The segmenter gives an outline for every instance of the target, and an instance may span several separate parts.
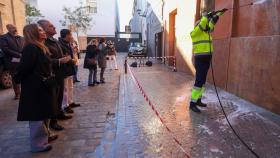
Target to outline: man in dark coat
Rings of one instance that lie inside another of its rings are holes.
[[[47,40],[46,38],[45,44],[48,48],[51,54],[52,64],[53,70],[55,74],[57,82],[58,83],[56,87],[56,104],[59,110],[59,115],[52,118],[50,122],[50,128],[54,130],[63,130],[64,128],[60,125],[58,123],[57,119],[65,120],[70,119],[73,117],[71,116],[66,116],[62,110],[62,104],[64,88],[65,67],[65,63],[69,62],[72,59],[68,56],[69,57],[64,57],[62,50],[58,41],[54,38],[52,37],[57,33],[56,29],[52,23],[46,20],[41,20],[37,23],[43,28],[47,35]]]
[[[23,48],[24,44],[24,42],[23,37],[19,36],[17,30],[16,26],[12,24],[8,24],[6,27],[8,31],[9,32],[0,37],[0,46],[5,55],[4,59],[5,63],[8,67],[9,71],[13,77],[14,74],[19,63],[20,59],[22,55],[21,52]],[[15,83],[13,79],[13,87],[15,95],[15,99],[19,99],[20,95],[20,85]]]
[[[67,56],[71,56],[71,61],[70,61],[67,63],[66,64],[65,70],[64,89],[64,94],[63,98],[62,107],[66,113],[72,113],[74,112],[72,109],[72,108],[81,106],[79,105],[81,104],[76,104],[73,100],[73,76],[75,73],[75,69],[74,67],[75,63],[74,56],[74,52],[71,46],[71,42],[73,41],[73,37],[71,31],[68,29],[63,29],[60,31],[60,35],[61,37],[59,39],[60,45],[63,51],[63,54]]]

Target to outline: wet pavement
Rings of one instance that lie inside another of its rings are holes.
[[[131,73],[121,76],[120,97],[118,109],[118,127],[116,140],[117,144],[116,157],[140,158],[144,157],[153,158],[157,157],[168,158],[177,158],[185,157],[183,150],[187,152],[189,156],[199,158],[204,157],[211,158],[219,157],[224,158],[233,157],[231,158],[255,157],[241,143],[231,131],[219,106],[213,87],[207,84],[207,90],[203,100],[208,103],[208,107],[203,109],[202,114],[197,114],[189,111],[187,107],[190,100],[190,95],[193,82],[193,78],[183,73],[175,72],[163,65],[156,64],[152,67],[130,68],[137,78],[161,117],[171,131],[171,133],[164,127],[162,123],[143,96],[133,80]],[[223,91],[219,91],[224,106],[230,121],[237,132],[244,140],[260,157],[267,158],[276,158],[280,157],[280,116],[271,113],[239,98]],[[175,142],[172,136],[176,137],[182,145],[183,149]]]
[[[82,82],[75,84],[75,101],[82,104],[82,107],[76,109],[72,120],[60,122],[66,129],[61,132],[57,132],[59,139],[53,143],[54,149],[47,153],[33,154],[29,153],[29,130],[27,122],[16,122],[17,108],[17,101],[13,100],[12,90],[0,90],[0,157],[7,158],[81,158],[101,158],[105,157],[120,158],[185,158],[184,150],[192,158],[244,158],[253,158],[254,156],[243,146],[230,129],[219,107],[213,87],[208,84],[205,96],[203,100],[208,103],[208,107],[203,109],[201,114],[192,113],[187,108],[194,79],[184,73],[174,72],[169,68],[161,64],[156,64],[152,67],[131,68],[149,98],[170,131],[168,131],[145,99],[135,83],[130,72],[125,76],[123,67],[124,59],[124,53],[117,58],[122,69],[118,71],[106,71],[107,84],[91,88],[87,87],[87,79],[88,71],[83,69],[81,62],[79,75]],[[225,109],[233,126],[243,139],[262,158],[280,158],[280,116],[267,111],[224,91],[219,91]],[[174,142],[174,138],[178,139],[179,143]]]

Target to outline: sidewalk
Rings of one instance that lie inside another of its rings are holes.
[[[140,82],[147,94],[155,105],[161,116],[176,138],[182,143],[183,147],[191,158],[200,158],[204,157],[211,158],[217,157],[226,158],[230,157],[235,158],[253,158],[254,156],[243,146],[230,129],[220,109],[213,87],[207,84],[207,90],[203,100],[208,103],[208,107],[202,110],[202,114],[197,114],[189,111],[187,107],[189,103],[191,90],[193,83],[193,78],[183,73],[177,72],[173,72],[164,66],[156,64],[152,67],[131,68]],[[130,74],[124,75],[122,71],[120,97],[118,109],[118,126],[116,142],[117,142],[116,157],[125,158],[140,158],[144,157],[151,158],[179,158],[184,157],[184,154],[157,117],[143,97],[138,88],[133,81]],[[263,158],[278,158],[280,154],[280,116],[271,113],[237,97],[223,91],[219,91],[220,95],[231,123],[239,134],[247,144]]]
[[[82,67],[82,59],[79,68],[79,77],[80,83],[76,83],[74,87],[74,102],[81,103],[81,107],[75,108],[74,111],[73,119],[67,121],[59,122],[66,128],[61,132],[57,132],[59,138],[52,144],[54,149],[47,153],[43,153],[33,154],[29,152],[30,148],[29,144],[29,127],[27,122],[16,122],[18,102],[13,100],[13,94],[12,89],[4,90],[0,90],[0,154],[0,158],[81,158],[94,157],[95,150],[100,144],[104,134],[108,116],[107,114],[113,115],[115,113],[116,105],[116,100],[118,99],[120,71],[108,70],[105,72],[106,84],[99,85],[95,87],[87,87],[88,71]]]

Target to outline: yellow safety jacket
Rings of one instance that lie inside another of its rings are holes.
[[[214,31],[214,27],[215,25],[213,21],[208,19],[206,16],[203,16],[200,21],[195,27],[193,31],[191,32],[191,36],[193,44],[193,51],[195,56],[200,55],[211,55],[213,51],[212,36],[211,38],[210,32],[212,32]],[[210,48],[210,43],[211,45],[211,51]]]

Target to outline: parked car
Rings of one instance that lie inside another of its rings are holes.
[[[146,57],[147,55],[146,51],[146,47],[142,44],[138,42],[132,42],[131,44],[130,42],[128,56],[131,57],[139,56],[142,57],[142,56]]]
[[[2,50],[0,48],[0,83],[1,87],[6,88],[11,88],[12,86],[12,77],[7,69],[7,66],[5,65],[4,58],[4,54]]]

